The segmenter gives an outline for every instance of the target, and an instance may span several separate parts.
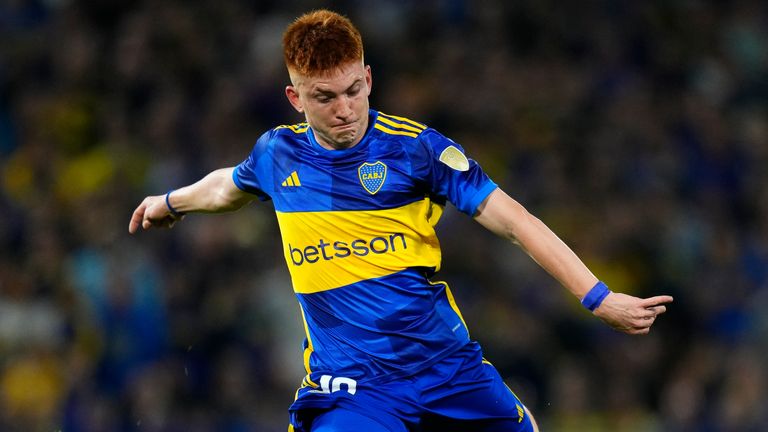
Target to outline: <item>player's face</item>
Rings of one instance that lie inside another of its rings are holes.
[[[323,75],[308,77],[291,72],[291,80],[293,85],[286,87],[286,96],[297,111],[303,112],[319,144],[328,149],[342,149],[351,147],[359,143],[366,131],[368,124],[369,97],[372,83],[370,67],[361,62],[349,62],[335,70]]]

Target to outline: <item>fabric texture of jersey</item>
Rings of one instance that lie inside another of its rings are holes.
[[[240,189],[273,201],[282,236],[284,253],[304,320],[306,333],[304,357],[307,374],[303,385],[307,391],[332,392],[320,382],[327,377],[350,379],[352,383],[384,382],[418,372],[470,342],[468,332],[448,286],[428,280],[440,267],[440,247],[434,228],[447,201],[462,212],[472,216],[481,202],[497,187],[474,161],[465,157],[462,147],[424,124],[370,110],[368,130],[362,140],[351,149],[327,150],[319,145],[307,123],[277,127],[260,137],[248,158],[235,168],[233,180]],[[305,403],[299,398],[294,405]]]

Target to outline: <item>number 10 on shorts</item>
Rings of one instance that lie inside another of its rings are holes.
[[[319,389],[308,391],[311,393],[329,394],[335,392],[340,391],[342,385],[346,385],[346,391],[353,395],[356,393],[357,382],[351,378],[343,377],[333,377],[330,375],[321,375],[319,382]]]

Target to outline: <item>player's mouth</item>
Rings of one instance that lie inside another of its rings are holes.
[[[351,122],[344,123],[337,125],[335,125],[334,128],[338,130],[343,130],[350,129],[355,127],[357,122],[353,121]]]

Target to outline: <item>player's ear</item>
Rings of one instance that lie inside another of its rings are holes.
[[[370,96],[371,91],[372,87],[372,76],[371,69],[370,65],[366,65],[365,68],[366,75],[365,78],[367,86],[368,95]]]
[[[299,96],[298,89],[291,85],[287,85],[285,89],[285,93],[287,98],[290,103],[299,113],[303,113],[303,105],[301,101]]]

